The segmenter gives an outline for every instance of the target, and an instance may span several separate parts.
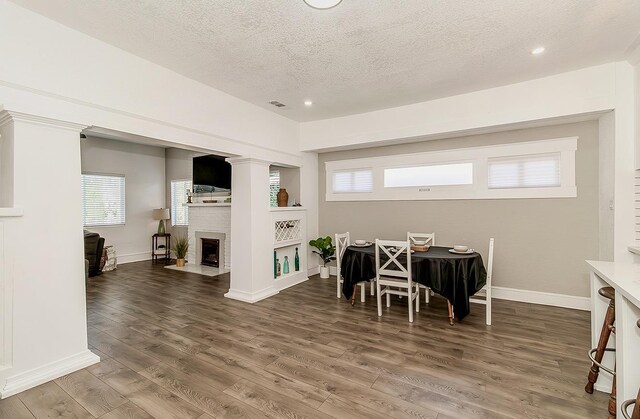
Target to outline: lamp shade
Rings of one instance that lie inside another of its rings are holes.
[[[156,220],[163,220],[170,219],[170,211],[167,207],[167,209],[160,208],[162,209],[154,209],[153,212],[153,219]]]

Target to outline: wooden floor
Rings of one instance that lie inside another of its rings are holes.
[[[484,326],[484,306],[473,305],[470,317],[450,328],[445,301],[436,297],[429,306],[423,305],[413,324],[408,324],[405,302],[393,298],[391,307],[378,319],[374,298],[367,296],[367,303],[354,306],[335,296],[335,281],[314,278],[264,301],[251,305],[223,298],[230,284],[227,274],[214,278],[168,270],[146,262],[119,266],[117,270],[91,280],[87,290],[89,338],[91,349],[103,359],[101,363],[0,401],[0,417],[13,419],[38,417],[177,418],[337,417],[342,418],[605,418],[607,395],[601,394],[588,395],[583,390],[589,366],[585,355],[589,345],[589,315],[585,312],[495,300],[493,327]]]

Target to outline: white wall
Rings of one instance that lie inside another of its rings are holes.
[[[6,0],[0,0],[0,49],[5,57],[13,57],[10,61],[4,60],[0,70],[0,97],[5,108],[32,114],[46,114],[52,118],[81,122],[91,125],[221,152],[225,154],[261,156],[273,161],[290,164],[300,164],[297,145],[298,123],[190,79],[20,7]],[[65,103],[52,106],[57,100]]]
[[[599,160],[598,164],[599,168],[598,182],[599,196],[599,233],[598,237],[599,249],[598,260],[612,261],[614,258],[614,207],[615,199],[614,195],[615,185],[614,169],[615,157],[615,116],[613,112],[609,112],[599,118],[598,130],[599,128]]]
[[[303,164],[300,170],[300,202],[303,207],[307,209],[307,238],[310,240],[317,238],[319,234],[319,196],[318,173],[318,155],[314,152],[303,153]],[[312,252],[311,246],[307,246],[307,264],[310,274],[319,272],[319,267],[322,263],[318,256]]]
[[[179,180],[192,179],[192,157],[195,153],[191,151],[177,148],[168,148],[165,152],[165,172],[166,182],[165,195],[166,199],[165,208],[171,208],[171,180]],[[171,226],[170,219],[167,223],[168,232],[169,230],[174,237],[186,237],[188,233],[187,226]]]
[[[459,135],[472,130],[477,134],[480,128],[495,132],[495,127],[567,116],[610,110],[616,108],[616,68],[627,63],[610,63],[544,78],[400,107],[331,119],[300,123],[301,150],[331,150],[336,148],[369,146],[395,142],[399,139],[426,138],[446,133],[450,136]]]
[[[406,231],[436,232],[436,244],[443,245],[466,244],[481,253],[486,264],[489,238],[495,238],[495,252],[493,285],[522,295],[536,293],[560,294],[567,304],[582,302],[582,308],[588,307],[589,277],[584,259],[598,259],[598,188],[598,121],[585,121],[579,123],[558,125],[396,145],[321,154],[319,159],[320,211],[320,232],[326,235],[349,231],[353,239],[373,239],[406,240]],[[578,137],[575,156],[575,169],[577,196],[569,198],[431,200],[345,201],[326,201],[323,195],[326,189],[325,162],[349,159],[400,155],[506,144],[566,137]]]
[[[105,240],[105,246],[110,245],[115,247],[118,263],[124,263],[151,259],[151,236],[157,232],[158,221],[152,219],[152,209],[165,207],[165,148],[155,147],[94,137],[89,137],[81,142],[81,160],[83,172],[103,174],[118,174],[125,175],[125,189],[126,221],[124,226],[86,227],[90,231],[98,232]]]
[[[614,166],[614,260],[634,260],[627,247],[634,242],[633,179],[637,110],[634,95],[637,90],[633,66],[627,62],[617,62],[587,68],[539,79],[406,106],[332,119],[300,123],[301,150],[328,151],[393,144],[401,140],[444,138],[465,134],[489,132],[533,122],[550,124],[569,116],[597,114],[614,111],[613,118]]]

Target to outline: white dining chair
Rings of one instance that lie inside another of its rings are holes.
[[[341,274],[342,259],[347,248],[350,244],[350,232],[344,233],[335,233],[336,258],[337,270],[336,276],[337,294],[337,298],[340,298],[342,293],[342,289],[341,285],[344,281]],[[356,288],[360,284],[361,292],[361,302],[365,302],[365,288],[366,284],[362,282],[358,284],[355,284]],[[373,281],[371,281],[371,288],[373,292],[374,286]]]
[[[472,297],[468,300],[471,302],[486,305],[486,325],[492,325],[492,272],[493,264],[494,242],[494,238],[489,239],[489,246],[487,266],[486,272],[487,272],[486,282],[485,286]],[[484,298],[477,298],[482,297]]]
[[[425,241],[427,245],[431,246],[435,246],[435,233],[417,233],[407,232],[407,239],[411,245],[415,245],[416,241]],[[425,302],[428,304],[430,301],[430,295],[432,295],[432,292],[429,287],[422,285],[419,286],[425,289]]]
[[[382,295],[386,295],[386,306],[390,307],[390,295],[406,296],[407,300],[409,315],[409,323],[413,322],[413,304],[419,293],[418,283],[413,283],[412,278],[410,241],[392,241],[376,239],[375,246],[376,281],[378,316],[382,316]],[[416,312],[419,312],[419,299],[415,306]],[[386,256],[384,263],[381,257],[381,253]],[[404,262],[399,258],[405,254]]]

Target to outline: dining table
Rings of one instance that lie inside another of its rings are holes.
[[[463,319],[470,313],[470,305],[469,298],[482,289],[486,283],[487,274],[480,254],[476,252],[460,253],[453,253],[451,247],[437,246],[431,246],[425,251],[412,251],[411,255],[412,275],[412,280],[429,288],[434,292],[446,298],[451,302],[455,316],[459,321]],[[351,245],[346,249],[341,262],[341,273],[343,280],[343,294],[348,300],[352,299],[356,284],[360,282],[375,280],[376,275],[375,254],[375,243],[369,245],[361,246]],[[382,251],[380,257],[382,262],[389,258]]]

